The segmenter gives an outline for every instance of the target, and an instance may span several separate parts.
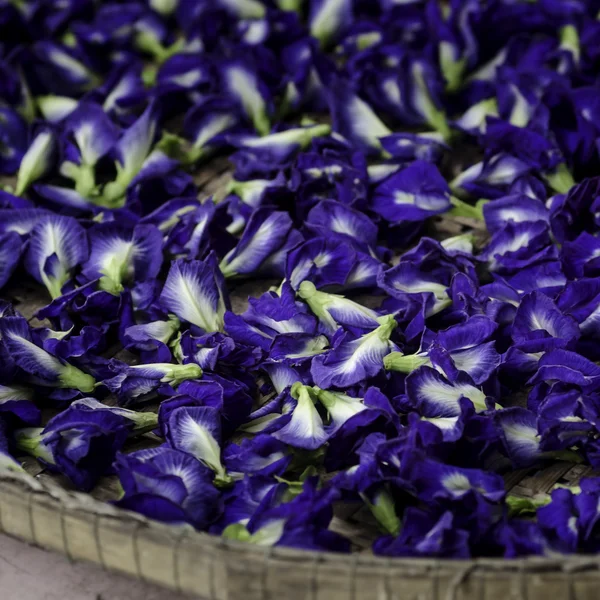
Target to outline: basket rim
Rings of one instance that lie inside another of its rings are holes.
[[[408,570],[415,574],[438,572],[467,574],[473,571],[487,571],[499,573],[531,573],[554,572],[572,573],[583,571],[592,571],[600,573],[600,555],[560,555],[548,557],[531,556],[511,559],[501,558],[446,559],[442,558],[383,557],[365,553],[337,553],[329,551],[315,551],[282,546],[266,547],[228,539],[197,530],[189,525],[176,526],[161,522],[99,500],[88,494],[76,491],[66,490],[53,481],[41,481],[26,473],[10,472],[0,474],[0,489],[9,494],[20,497],[31,504],[59,504],[61,512],[85,513],[110,521],[123,524],[137,524],[139,528],[138,538],[143,539],[145,534],[159,533],[177,543],[185,537],[186,543],[214,549],[219,557],[237,555],[286,563],[312,562],[320,569],[341,567],[359,572],[363,569],[391,572]],[[18,536],[25,541],[40,545],[34,537]],[[5,528],[0,519],[0,530],[11,535]]]

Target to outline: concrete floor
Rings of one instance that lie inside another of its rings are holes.
[[[0,535],[0,597],[4,600],[184,600],[184,597],[144,583],[122,576],[110,574],[93,565],[81,563],[71,563],[61,555],[36,548],[4,535]]]

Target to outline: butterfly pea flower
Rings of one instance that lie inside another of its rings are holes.
[[[527,347],[531,351],[549,350],[555,348],[568,348],[572,347],[581,334],[577,323],[572,317],[563,314],[553,301],[546,295],[538,291],[533,291],[523,297],[515,315],[511,333],[513,341],[519,346]]]
[[[505,228],[506,223],[533,223],[539,221],[549,223],[549,214],[548,210],[540,200],[523,194],[512,194],[487,203],[483,207],[483,214],[487,230],[493,234],[498,232]]]
[[[377,481],[379,474],[377,461],[379,449],[387,443],[387,436],[381,432],[371,432],[357,445],[356,454],[359,462],[337,473],[331,481],[331,485],[339,490],[346,492],[356,492],[364,501],[373,505],[376,497],[380,491],[386,491],[386,486]]]
[[[68,408],[51,419],[40,434],[41,442],[52,459],[47,465],[50,470],[59,472],[67,476],[79,490],[86,491],[92,489],[100,476],[110,473],[112,464],[117,452],[121,450],[127,438],[150,430],[156,426],[157,416],[153,413],[141,413],[120,408],[109,407],[92,398],[83,398],[72,403]],[[18,445],[24,444],[24,437],[17,435]],[[41,459],[46,462],[42,454]]]
[[[441,242],[428,237],[422,237],[416,246],[402,255],[401,261],[418,266],[433,273],[448,271],[453,274],[464,273],[473,281],[477,279],[474,266],[473,245],[473,238],[467,234],[447,238]]]
[[[282,49],[281,59],[285,73],[286,85],[279,112],[281,116],[303,111],[322,112],[327,110],[327,94],[324,82],[323,70],[326,63],[314,40],[309,37],[299,39]]]
[[[584,478],[580,481],[579,486],[571,490],[556,490],[552,492],[552,502],[546,506],[544,513],[539,508],[540,523],[555,529],[566,526],[570,528],[572,534],[564,540],[578,540],[578,548],[586,552],[597,552],[598,545],[597,524],[599,516],[598,511],[598,500],[599,492],[597,478],[593,478]],[[572,495],[566,497],[566,492]]]
[[[254,514],[263,510],[263,506],[271,506],[280,502],[289,487],[284,483],[268,477],[252,476],[234,481],[233,485],[223,491],[223,499],[224,509],[218,521],[211,527],[210,532],[221,535],[227,538],[242,538],[247,541],[260,544],[270,538],[268,527],[254,536],[250,536],[246,528],[247,523]]]
[[[547,173],[551,181],[558,169],[566,169],[563,156],[558,146],[541,133],[528,128],[517,127],[498,119],[490,117],[487,122],[486,132],[481,139],[487,150],[490,154],[498,154],[505,153],[523,162],[542,174]]]
[[[545,203],[548,199],[548,190],[543,182],[532,174],[530,174],[517,178],[509,188],[509,195],[523,194],[524,195],[541,201]]]
[[[358,266],[357,254],[350,244],[319,237],[309,240],[298,246],[289,252],[286,263],[286,277],[293,289],[298,289],[301,283],[306,280],[311,281],[318,289],[333,286],[339,289],[343,288],[354,269]]]
[[[600,239],[591,234],[584,231],[574,241],[566,241],[561,249],[561,260],[565,270],[566,275],[571,279],[586,277],[597,277],[600,273],[598,257],[600,256]]]
[[[97,194],[95,169],[98,162],[103,157],[112,149],[118,138],[118,129],[98,104],[81,102],[74,111],[69,114],[64,123],[65,153],[66,158],[61,165],[60,170],[61,174],[75,181],[75,188],[78,193],[85,197]]]
[[[449,148],[439,134],[427,132],[421,134],[403,133],[394,133],[388,136],[383,137],[379,140],[385,151],[396,160],[409,162],[419,160],[437,163],[442,157],[445,151]]]
[[[173,262],[159,300],[162,307],[174,314],[180,319],[208,332],[223,331],[224,315],[229,303],[222,274],[217,265],[215,256],[211,254],[205,261],[186,261],[180,260]]]
[[[504,196],[509,185],[516,179],[530,172],[532,168],[522,160],[504,153],[499,153],[469,167],[453,179],[449,185],[454,194],[461,196],[465,194],[485,198],[495,198]]]
[[[554,383],[548,390],[545,385],[536,386],[532,389],[528,403],[531,408],[537,410],[538,416],[538,429],[543,447],[568,448],[577,445],[585,446],[591,433],[595,427],[596,411],[593,400],[582,394],[580,390]],[[543,397],[539,398],[535,397],[537,392]],[[589,421],[585,418],[589,416]]]
[[[309,124],[307,125],[263,134],[262,137],[243,134],[230,134],[225,136],[226,142],[239,150],[230,158],[236,166],[236,174],[247,177],[251,174],[270,173],[277,169],[284,168],[289,165],[298,152],[308,147],[312,140],[316,137],[327,136],[331,130],[330,126],[326,124]]]
[[[324,335],[315,335],[299,333],[293,334],[279,335],[274,339],[269,351],[269,360],[280,361],[297,366],[310,361],[313,357],[322,353],[329,347],[329,339]]]
[[[411,471],[410,480],[414,487],[415,493],[420,500],[429,504],[437,504],[446,505],[450,502],[459,502],[464,505],[470,505],[475,512],[479,512],[480,505],[500,504],[504,499],[505,495],[504,482],[501,476],[494,473],[488,473],[478,469],[462,468],[446,464],[420,456],[416,456],[409,467]]]
[[[111,371],[117,373],[112,377],[104,379],[101,383],[118,396],[119,402],[124,405],[142,401],[153,394],[162,393],[169,395],[173,394],[173,389],[178,387],[183,381],[200,378],[203,372],[200,366],[195,364],[189,364],[153,363],[131,366],[112,358],[109,364]]]
[[[217,410],[222,417],[222,424],[224,435],[230,434],[250,416],[254,399],[250,395],[250,389],[243,383],[230,375],[226,379],[214,373],[204,373],[202,380],[187,380],[181,383],[175,396],[161,402],[159,409],[159,424],[161,433],[164,437],[168,437],[169,425],[169,417],[172,412],[181,406],[208,406]]]
[[[67,96],[47,95],[36,97],[36,103],[39,110],[45,120],[51,123],[58,123],[62,121],[77,109],[78,104],[77,100]]]
[[[103,328],[108,324],[117,326],[127,302],[129,301],[129,295],[120,295],[116,296],[105,291],[97,289],[98,281],[92,281],[63,294],[38,311],[36,316],[41,319],[48,319],[58,324],[62,330],[69,329],[73,324],[73,319],[68,315],[73,315],[84,324]],[[143,298],[139,303],[146,308]],[[153,294],[151,299],[155,299]]]
[[[76,96],[93,88],[99,81],[99,77],[87,66],[84,54],[77,49],[49,41],[37,41],[32,48],[33,72],[40,85],[49,93],[70,96]]]
[[[155,148],[147,157],[138,173],[131,182],[128,188],[126,196],[125,204],[132,210],[136,212],[147,212],[156,206],[170,198],[187,196],[193,193],[194,187],[192,176],[182,170],[179,161],[171,159],[160,150]]]
[[[173,14],[176,10],[179,4],[179,0],[149,0],[149,5],[153,10],[161,15],[167,17]]]
[[[172,358],[172,354],[168,346],[179,330],[180,326],[180,321],[175,316],[171,316],[167,319],[154,321],[144,323],[131,325],[126,328],[123,333],[123,343],[125,348],[139,351],[143,362],[154,362],[153,358],[158,362],[169,362]]]
[[[597,278],[582,278],[582,279],[567,282],[556,301],[559,309],[566,315],[568,315],[575,319],[579,325],[582,336],[596,338],[600,333],[600,312],[599,308],[600,282]]]
[[[18,233],[12,231],[0,236],[0,290],[6,285],[19,264],[23,248],[23,244]]]
[[[413,355],[404,355],[400,353],[392,353],[385,357],[384,361],[385,369],[408,373],[422,365],[434,365],[442,369],[446,376],[454,380],[460,371],[466,372],[477,385],[484,383],[491,375],[500,362],[500,356],[495,349],[495,341],[488,341],[497,328],[497,324],[490,319],[481,315],[472,317],[464,323],[453,326],[434,335],[427,349]]]
[[[41,416],[40,410],[35,406],[34,401],[35,392],[32,388],[16,383],[0,384],[0,414],[6,416],[13,415],[25,424],[34,426],[39,424]]]
[[[550,494],[549,503],[538,508],[536,512],[537,520],[551,546],[564,553],[576,552],[580,544],[580,538],[585,535],[580,529],[580,521],[578,496],[567,489],[555,489]]]
[[[51,354],[35,343],[32,336],[32,331],[25,319],[19,316],[7,316],[0,319],[0,340],[5,351],[27,376],[28,380],[37,385],[48,387],[74,389],[84,393],[90,393],[94,388],[96,382],[92,376],[85,373],[75,366]]]
[[[215,205],[208,201],[200,205],[189,199],[182,203],[182,208],[171,211],[171,216],[165,211],[166,219],[157,224],[158,228],[166,237],[164,244],[165,254],[176,255],[190,259],[198,259],[205,255],[211,241],[212,227],[216,220],[216,214]]]
[[[419,221],[424,220],[428,217],[445,212],[451,208],[450,191],[445,181],[435,166],[429,162],[417,160],[404,169],[394,174],[385,180],[375,188],[372,200],[372,209],[387,221],[394,224],[406,221]]]
[[[181,335],[178,348],[184,363],[191,362],[199,364],[204,370],[219,371],[221,367],[240,368],[251,368],[263,361],[263,354],[259,348],[237,343],[230,337],[221,333],[212,333],[200,336],[193,336],[189,330]]]
[[[329,83],[329,106],[333,122],[333,130],[341,135],[359,149],[369,155],[379,155],[383,153],[381,139],[389,136],[393,133],[377,115],[370,105],[356,94],[350,82],[342,79],[335,79]]]
[[[230,15],[238,19],[260,19],[265,17],[267,9],[264,3],[260,0],[216,0],[215,6],[225,11]]]
[[[285,281],[279,293],[267,292],[257,299],[250,298],[248,310],[240,316],[228,311],[225,316],[226,330],[236,342],[257,347],[269,352],[275,341],[280,336],[299,337],[303,339],[309,338],[317,333],[317,321],[304,304],[296,301],[293,291]]]
[[[280,394],[297,382],[302,382],[302,377],[297,369],[288,365],[276,362],[270,362],[263,364],[261,368],[265,371],[276,393]]]
[[[240,110],[233,102],[219,95],[208,95],[191,107],[185,115],[183,129],[186,133],[187,140],[165,131],[162,138],[157,147],[161,149],[168,155],[179,160],[186,165],[190,165],[209,157],[221,146],[225,143],[225,135],[236,130],[240,123]]]
[[[289,401],[285,407],[283,415],[275,423],[279,425],[272,434],[277,439],[295,448],[302,448],[306,450],[315,450],[323,445],[329,437],[322,419],[315,405],[317,399],[313,389],[298,382],[293,385],[289,393]],[[283,423],[283,427],[278,424]]]
[[[340,37],[353,21],[354,17],[353,12],[353,3],[348,0],[311,0],[310,5],[310,11],[308,23],[310,35],[318,40],[321,46],[326,47]]]
[[[220,415],[215,408],[204,406],[189,407],[181,406],[172,411],[169,416],[168,442],[170,447],[176,450],[188,453],[204,464],[215,473],[215,485],[227,485],[231,480],[222,463],[221,454],[221,426]]]
[[[449,557],[463,559],[468,558],[472,555],[469,546],[469,532],[456,526],[454,522],[455,518],[450,510],[438,517],[430,512],[413,507],[408,507],[405,512],[404,525],[398,537],[384,536],[377,539],[374,544],[373,549],[375,554],[384,556],[433,557]]]
[[[304,224],[314,235],[325,238],[332,235],[338,237],[343,241],[351,241],[357,249],[367,253],[375,253],[377,238],[377,226],[363,213],[333,200],[323,200],[311,209]]]
[[[532,412],[520,407],[510,407],[494,413],[494,421],[501,435],[504,450],[515,468],[530,466],[539,460],[543,454],[540,445],[540,436],[538,432],[536,415]]]
[[[25,268],[36,280],[45,285],[52,298],[58,298],[61,294],[63,286],[69,281],[73,270],[87,259],[89,252],[87,234],[80,224],[73,218],[65,216],[47,214],[43,216],[33,229],[30,236],[26,255],[24,260]]]
[[[24,155],[27,150],[27,126],[25,122],[19,114],[8,107],[4,107],[0,109],[0,173],[7,175],[12,175],[17,171]]]
[[[246,181],[241,181],[234,178],[230,181],[226,187],[226,193],[235,195],[241,199],[243,203],[254,209],[256,209],[267,202],[270,194],[286,186],[287,181],[283,173],[279,172],[273,179],[254,179]]]
[[[433,304],[427,308],[427,317],[434,315],[450,305],[451,301],[447,292],[453,272],[449,269],[442,269],[437,273],[426,273],[413,263],[401,261],[398,265],[387,270],[381,270],[378,277],[378,286],[393,297],[405,302],[409,302],[411,298],[424,295],[432,299]]]
[[[376,288],[378,276],[383,264],[379,259],[369,254],[358,251],[356,253],[354,264],[347,278],[342,287],[342,291],[359,290],[372,290]]]
[[[307,303],[311,310],[318,318],[325,331],[333,334],[341,325],[369,329],[377,328],[379,324],[377,320],[379,316],[376,311],[372,310],[342,296],[318,291],[310,281],[304,281],[299,285],[298,296]]]
[[[117,506],[142,513],[148,517],[169,523],[178,524],[189,523],[198,529],[204,529],[218,518],[222,510],[220,493],[213,484],[213,472],[201,462],[188,453],[164,447],[139,451],[128,454],[118,454],[114,465],[124,493],[122,497],[116,502]],[[173,485],[165,485],[165,481],[171,482]]]
[[[458,417],[461,413],[460,399],[465,398],[472,404],[477,412],[483,412],[494,406],[493,402],[489,402],[486,395],[479,387],[475,386],[470,378],[464,375],[451,382],[433,368],[426,366],[421,366],[410,373],[406,380],[406,391],[409,402],[419,414],[429,414],[441,417]],[[501,407],[495,404],[496,409]]]
[[[97,354],[103,351],[106,347],[105,340],[105,335],[109,328],[108,324],[103,327],[91,325],[83,325],[79,330],[72,326],[66,330],[55,330],[47,328],[39,328],[35,330],[34,335],[36,340],[45,350],[61,359],[68,360],[73,359],[77,359],[81,365],[86,365],[82,360],[89,354]]]
[[[540,525],[536,522],[523,519],[512,519],[501,523],[496,532],[497,539],[504,553],[504,558],[510,559],[525,556],[543,556],[549,553],[548,541],[544,536]]]
[[[288,446],[269,435],[260,434],[251,439],[245,439],[239,444],[232,443],[225,446],[223,450],[223,461],[229,473],[236,473],[261,476],[270,476],[274,475],[283,476],[292,459],[292,455]]]
[[[3,189],[0,189],[0,210],[13,209],[20,209],[20,211],[28,209],[33,208],[33,203],[29,200],[25,198],[19,197]]]
[[[387,113],[402,122],[413,125],[428,125],[440,134],[443,140],[449,140],[451,133],[441,100],[444,85],[443,79],[436,65],[424,56],[417,56],[409,53],[399,46],[386,45],[373,50],[373,63],[369,64],[368,60],[362,62],[364,71],[358,76],[364,79],[364,84],[368,91],[369,98],[374,105],[380,107]],[[377,68],[377,73],[375,77],[368,71]]]
[[[139,64],[115,67],[102,84],[88,95],[100,104],[105,112],[112,117],[116,117],[120,122],[127,123],[130,118],[132,109],[146,98],[146,91],[141,76],[141,68]]]
[[[273,507],[268,507],[254,515],[247,524],[247,530],[251,535],[249,542],[260,540],[260,545],[269,546],[280,545],[311,550],[325,550],[343,552],[349,552],[349,540],[328,528],[333,516],[333,503],[339,496],[339,491],[329,488],[317,488],[317,477],[308,477],[301,485],[299,494],[288,502],[283,502]]]
[[[202,55],[190,53],[183,53],[170,56],[166,61],[162,63],[157,73],[156,82],[158,93],[163,94],[174,92],[185,92],[190,93],[209,86],[212,82],[209,67],[203,59]]]
[[[572,351],[560,349],[554,349],[544,354],[539,360],[537,373],[530,379],[529,384],[535,384],[545,382],[560,381],[565,384],[569,384],[577,386],[585,391],[593,391],[597,390],[600,383],[600,367],[593,362],[577,353]]]
[[[292,229],[292,221],[287,213],[280,211],[274,211],[266,207],[257,209],[250,218],[239,242],[222,260],[219,267],[225,278],[251,275],[260,270],[265,261],[279,249],[285,242]]]
[[[477,431],[487,445],[496,436],[494,431],[490,431],[491,427],[487,417],[480,415],[470,399],[462,397],[458,400],[459,414],[452,416],[441,416],[446,414],[443,406],[432,404],[422,405],[419,415],[412,412],[413,408],[408,403],[405,407],[402,403],[401,408],[409,412],[408,425],[418,431],[425,447],[436,447],[442,442],[456,442],[462,439],[467,431],[471,436],[473,431]]]
[[[29,187],[34,182],[47,174],[51,169],[54,163],[57,145],[55,133],[49,129],[42,129],[37,134],[24,154],[20,163],[15,191],[16,196],[22,195]]]
[[[200,206],[196,198],[190,197],[183,197],[181,198],[174,198],[159,206],[151,212],[143,216],[140,220],[141,223],[146,224],[155,225],[164,235],[169,234],[174,227],[178,224],[180,220]]]
[[[540,110],[539,92],[531,85],[531,77],[526,78],[514,67],[504,64],[497,70],[496,93],[499,113],[497,117],[502,119],[506,126],[510,125],[517,129],[513,131],[516,137],[518,129],[522,131],[526,141],[528,133],[534,133],[534,129],[540,129],[543,123],[539,116]],[[547,47],[533,45],[531,54],[535,55],[537,50],[543,53]],[[543,147],[549,144],[549,140],[540,140]],[[494,123],[502,128],[502,124],[493,119]],[[511,130],[507,126],[507,131]]]
[[[333,348],[324,354],[314,357],[311,368],[311,373],[316,384],[320,387],[326,389],[330,387],[346,388],[379,374],[383,369],[383,362],[384,356],[395,350],[396,346],[390,339],[397,323],[393,315],[387,315],[378,318],[379,327],[360,337],[356,338],[349,332],[345,332],[335,340]]]
[[[234,539],[261,546],[270,546],[281,545],[306,549],[345,552],[349,551],[349,543],[344,537],[328,529],[333,514],[332,504],[339,496],[339,491],[329,488],[317,489],[317,477],[306,477],[305,480],[287,486],[287,495],[283,489],[274,489],[262,494],[263,498],[253,516],[245,522],[240,521],[225,529],[222,535],[228,539]],[[294,496],[289,498],[290,492]]]
[[[488,245],[482,251],[480,258],[488,261],[490,270],[502,273],[512,274],[523,268],[558,258],[558,251],[551,241],[549,228],[546,223],[538,221],[531,223],[526,222],[518,223],[508,223],[504,229],[494,234]]]
[[[271,102],[270,93],[264,82],[260,79],[257,68],[248,61],[241,59],[233,59],[220,63],[219,68],[222,89],[225,96],[233,101],[243,112],[252,124],[259,135],[267,135],[271,128],[269,115]]]
[[[101,209],[88,198],[83,196],[76,190],[69,187],[49,184],[34,184],[32,188],[39,203],[55,210],[59,210],[75,216],[84,215],[88,215],[90,212],[98,214]],[[94,200],[98,197],[94,196]]]
[[[321,389],[315,385],[313,392],[318,400],[326,410],[329,418],[329,422],[327,428],[328,433],[332,434],[336,432],[354,417],[366,411],[370,412],[364,403],[362,398],[356,398],[340,392]]]
[[[456,129],[468,134],[473,135],[484,134],[487,128],[488,117],[499,117],[497,97],[490,97],[476,102],[469,107],[460,117],[452,121],[452,126]]]
[[[335,142],[340,146],[331,150],[307,151],[298,155],[292,168],[290,186],[293,191],[297,193],[297,203],[311,208],[316,203],[314,197],[328,196],[339,197],[342,202],[359,210],[366,206],[367,192],[367,181],[366,166],[356,153],[352,156],[346,156],[350,146],[346,143],[342,144],[337,138],[315,138],[313,145],[320,141],[327,143]]]
[[[91,250],[89,258],[83,266],[81,275],[86,280],[92,280],[99,279],[99,288],[114,294],[118,294],[124,289],[124,285],[155,278],[159,271],[163,261],[162,248],[162,236],[159,230],[153,225],[136,225],[133,229],[113,222],[95,224],[88,232],[88,236]]]
[[[116,207],[122,204],[127,188],[138,174],[151,151],[158,126],[158,112],[155,104],[150,104],[143,113],[123,134],[116,144],[113,149],[117,174],[115,180],[108,183],[104,186],[102,193],[102,203],[109,207]]]
[[[506,281],[513,287],[523,293],[527,293],[537,290],[549,296],[554,296],[562,290],[567,282],[567,278],[564,273],[561,264],[556,260],[552,260],[539,264],[533,264],[518,271],[510,276],[506,277]]]
[[[132,29],[132,43],[135,49],[151,56],[154,64],[150,64],[142,73],[142,77],[147,85],[153,85],[156,81],[156,66],[164,64],[171,58],[184,49],[186,41],[182,38],[175,39],[172,43],[165,23],[155,15],[149,14],[145,14],[136,20]]]
[[[438,54],[441,70],[446,82],[448,92],[456,91],[461,85],[466,70],[476,64],[479,54],[479,44],[476,33],[478,24],[481,18],[481,7],[477,2],[471,1],[464,3],[452,3],[446,13],[436,5],[428,5],[428,19],[435,29],[435,38],[438,42]]]
[[[585,180],[571,188],[566,195],[555,195],[550,205],[550,220],[553,233],[559,243],[575,240],[581,232],[586,231],[593,234],[596,221],[594,216],[597,211],[598,189],[600,185],[600,177],[594,177]]]

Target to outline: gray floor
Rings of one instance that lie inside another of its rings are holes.
[[[112,575],[95,566],[81,563],[73,564],[60,555],[33,547],[0,534],[0,597],[4,600],[183,600],[183,597],[123,576]]]

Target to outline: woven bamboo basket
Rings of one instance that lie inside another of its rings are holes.
[[[377,533],[374,521],[367,511],[345,506],[337,507],[331,528],[352,540],[355,549],[352,555],[303,551],[285,548],[265,548],[230,541],[196,531],[188,526],[178,527],[159,523],[132,512],[117,508],[106,502],[117,497],[115,478],[105,478],[89,495],[70,491],[65,479],[45,472],[34,459],[24,459],[25,474],[0,474],[0,531],[35,545],[64,554],[69,560],[95,563],[108,571],[126,574],[180,593],[209,600],[546,600],[597,600],[600,596],[600,557],[536,558],[516,560],[489,559],[467,560],[387,559],[372,556],[370,546]],[[583,465],[560,461],[541,469],[526,469],[509,473],[505,478],[507,492],[517,496],[530,497],[550,491],[555,484],[574,485],[592,471]],[[34,324],[39,324],[34,315],[48,300],[45,292],[27,282],[17,281],[1,295]],[[215,161],[195,176],[203,198],[223,189],[231,175],[227,161]],[[232,294],[233,309],[238,313],[245,309],[247,296],[262,293],[271,282],[251,282],[239,286]],[[476,224],[463,219],[439,219],[428,234],[445,236],[458,234]],[[133,360],[133,355],[115,350],[111,353],[122,360]],[[477,232],[481,242],[485,232]]]

